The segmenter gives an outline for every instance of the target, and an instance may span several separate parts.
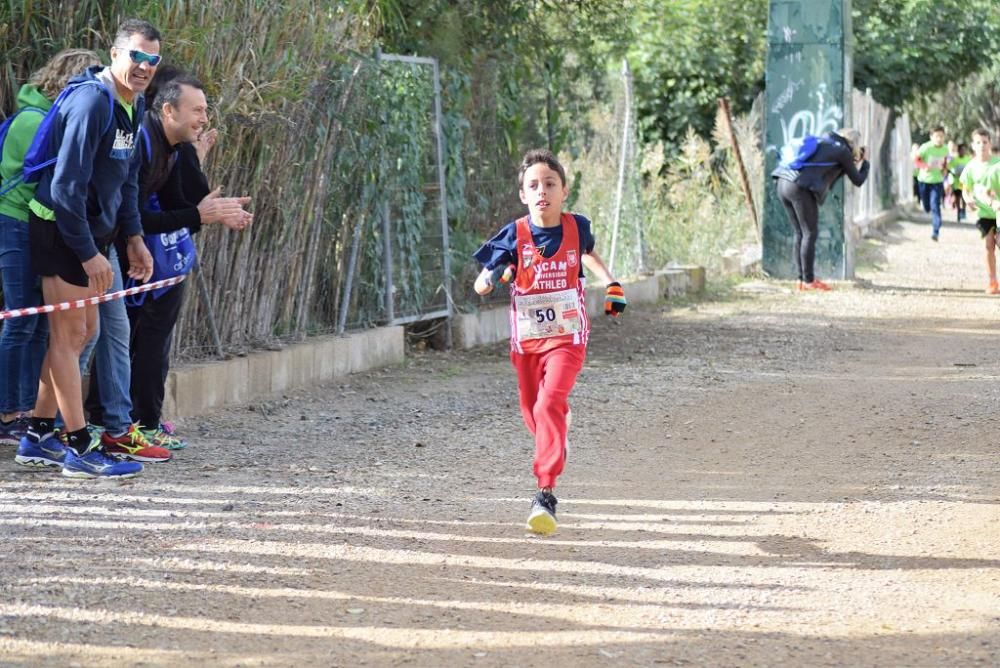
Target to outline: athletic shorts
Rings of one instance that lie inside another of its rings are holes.
[[[979,218],[976,224],[981,234],[981,237],[985,239],[991,230],[996,232],[997,228],[997,221],[994,219],[989,219]]]
[[[55,222],[41,219],[32,212],[29,212],[29,244],[32,267],[36,274],[43,277],[57,276],[68,283],[80,287],[88,287],[89,279],[78,257],[65,243]],[[103,255],[108,256],[109,242],[97,243],[98,249]]]

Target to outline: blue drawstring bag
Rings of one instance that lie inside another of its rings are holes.
[[[177,231],[144,236],[144,241],[153,259],[154,270],[149,282],[153,282],[187,274],[193,269],[196,261],[196,248],[189,229],[185,227]],[[127,307],[140,307],[150,293],[154,300],[176,286],[167,286],[125,297]],[[149,211],[162,211],[156,192],[152,193],[147,204]],[[138,131],[145,145],[147,160],[152,154],[150,138],[143,128]],[[137,282],[129,277],[125,287],[134,287]]]
[[[28,106],[18,110],[4,121],[0,126],[0,156],[2,156],[3,146],[10,128],[17,117],[23,112],[29,111],[40,114],[44,116],[46,112],[40,108]],[[23,181],[23,176],[19,174],[14,176],[6,186],[0,187],[0,197],[7,194]]]
[[[794,156],[791,160],[781,162],[781,166],[798,171],[805,167],[821,167],[832,166],[839,163],[833,162],[810,162],[810,159],[815,155],[819,148],[820,144],[826,144],[830,143],[823,138],[813,135],[808,135],[803,138],[801,143],[796,148],[796,152]]]
[[[187,274],[193,269],[197,257],[195,243],[187,227],[176,231],[145,236],[144,241],[153,259],[154,270],[149,282],[153,282]],[[175,286],[167,286],[150,291],[131,295],[125,298],[126,305],[130,307],[140,307],[150,293],[155,300]],[[161,210],[155,193],[150,196],[149,209],[156,211]],[[126,287],[133,287],[138,283],[130,277],[126,283]]]
[[[110,130],[114,122],[114,97],[110,89],[101,81],[94,79],[70,82],[59,94],[41,122],[30,146],[25,156],[21,177],[25,183],[37,182],[43,170],[55,164],[59,155],[49,157],[50,137],[56,117],[65,99],[74,92],[84,86],[99,86],[106,95],[109,103],[108,121],[102,131],[102,136]],[[136,113],[141,113],[141,107]]]

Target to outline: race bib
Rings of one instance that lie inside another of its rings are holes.
[[[520,295],[515,297],[515,306],[517,317],[517,331],[519,340],[536,339],[573,334],[582,331],[580,304],[576,288],[557,292],[529,295]]]
[[[976,200],[984,204],[990,201],[990,189],[988,185],[978,183],[973,186],[973,194]]]

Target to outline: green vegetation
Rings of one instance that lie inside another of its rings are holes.
[[[163,0],[82,0],[75,2],[13,0],[0,4],[0,42],[7,57],[0,71],[0,111],[10,113],[17,86],[59,48],[86,46],[105,54],[116,25],[125,16],[143,16],[164,30],[164,55],[204,79],[222,137],[207,165],[210,179],[229,193],[252,193],[256,224],[243,236],[211,228],[200,235],[201,264],[225,345],[241,347],[334,330],[343,316],[349,327],[366,327],[387,317],[385,246],[393,248],[394,312],[407,315],[445,303],[433,130],[433,90],[429,68],[377,61],[376,52],[433,56],[441,63],[448,218],[454,303],[461,307],[480,303],[469,291],[472,249],[522,209],[513,183],[517,160],[525,149],[546,145],[563,156],[571,176],[571,205],[594,220],[601,252],[608,256],[625,114],[621,67],[626,58],[635,76],[634,120],[616,262],[619,273],[660,266],[672,260],[714,264],[721,249],[751,240],[757,235],[737,181],[729,144],[716,119],[718,97],[729,97],[736,115],[736,132],[759,206],[763,180],[754,100],[762,90],[768,1],[748,0],[736,11],[720,12],[718,0],[512,0],[503,4],[481,0],[250,0],[246,2]],[[986,117],[962,116],[957,125],[996,123],[1000,113],[994,80],[1000,5],[993,0],[854,0],[856,83],[899,111],[910,109],[922,125],[962,106],[982,110]],[[178,338],[180,348],[192,355],[209,348],[205,302],[189,298]],[[947,98],[933,97],[954,81]]]

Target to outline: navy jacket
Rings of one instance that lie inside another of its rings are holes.
[[[143,97],[135,97],[131,117],[118,99],[110,110],[107,94],[96,86],[83,86],[69,95],[59,109],[50,138],[49,156],[58,153],[57,164],[42,174],[35,195],[36,201],[55,213],[55,222],[65,242],[83,263],[98,254],[97,242],[110,241],[117,228],[128,236],[142,233],[137,202],[138,190],[137,182],[140,163],[136,145],[136,134],[143,115]],[[97,79],[103,66],[94,66],[72,80]],[[105,132],[110,112],[112,116],[111,127]]]
[[[820,142],[816,153],[810,158],[810,162],[831,162],[836,164],[829,166],[805,167],[797,170],[779,165],[771,174],[774,179],[780,178],[791,181],[815,194],[819,203],[822,204],[831,188],[838,178],[846,174],[855,186],[861,186],[866,181],[870,166],[867,160],[863,161],[859,171],[856,166],[850,146],[844,138],[831,131],[823,135],[824,141]]]

